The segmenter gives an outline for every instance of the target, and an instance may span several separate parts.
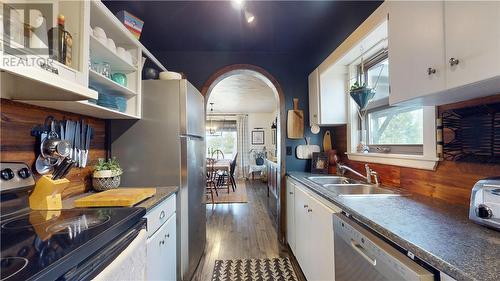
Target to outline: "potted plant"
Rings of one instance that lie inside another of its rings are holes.
[[[366,83],[360,84],[356,82],[351,86],[350,91],[349,90],[350,95],[359,107],[359,111],[361,111],[365,110],[367,105],[371,101],[375,94],[375,90],[372,88],[367,87]]]
[[[93,188],[97,191],[104,191],[110,189],[117,188],[120,184],[120,177],[123,172],[116,158],[113,158],[107,161],[101,158],[99,158],[98,163],[94,166],[94,170],[92,178]]]
[[[265,146],[263,150],[250,149],[250,153],[252,153],[255,160],[257,166],[260,166],[264,164],[264,160],[266,157],[266,151]]]

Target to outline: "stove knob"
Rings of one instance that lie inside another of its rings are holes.
[[[21,168],[18,172],[19,177],[22,177],[20,178],[25,179],[31,176],[31,173],[29,169],[27,168]]]
[[[11,180],[15,175],[11,168],[6,168],[2,170],[1,170],[0,174],[2,179],[5,180]]]
[[[483,204],[480,204],[476,209],[476,214],[479,218],[488,219],[492,217],[492,210],[487,206]]]

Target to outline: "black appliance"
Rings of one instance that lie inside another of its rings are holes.
[[[145,226],[145,208],[84,208],[55,211],[37,211],[29,209],[28,200],[29,191],[34,187],[34,179],[28,166],[22,163],[0,163],[1,177],[1,213],[0,224],[1,246],[0,281],[31,280],[88,280],[94,277],[116,257],[137,235]]]

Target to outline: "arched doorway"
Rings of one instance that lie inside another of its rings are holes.
[[[263,81],[267,86],[271,88],[278,103],[279,110],[277,112],[277,153],[278,173],[277,186],[279,186],[279,195],[277,200],[278,234],[279,241],[284,241],[284,231],[285,227],[284,223],[286,215],[284,211],[285,207],[281,198],[286,198],[285,181],[285,173],[286,169],[285,158],[285,133],[284,129],[286,124],[285,105],[285,98],[283,90],[277,80],[269,72],[262,68],[254,65],[246,64],[235,64],[224,67],[213,73],[205,83],[201,91],[202,94],[205,98],[206,105],[214,87],[223,80],[231,76],[241,74],[250,75]]]

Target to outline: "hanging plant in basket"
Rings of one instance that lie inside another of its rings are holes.
[[[113,158],[107,161],[101,158],[95,166],[93,174],[92,179],[93,188],[97,191],[103,191],[116,188],[120,185],[120,179],[123,172],[116,158]]]

